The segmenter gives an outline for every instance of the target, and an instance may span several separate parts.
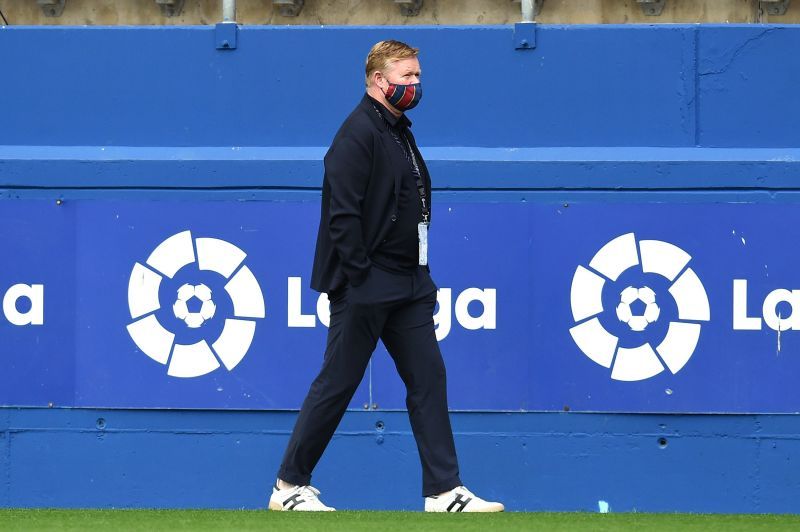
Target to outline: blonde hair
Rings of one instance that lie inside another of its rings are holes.
[[[399,60],[410,58],[417,57],[419,50],[399,41],[393,40],[385,40],[377,43],[373,46],[368,54],[366,61],[366,75],[365,82],[367,87],[369,87],[371,74],[377,71],[383,71],[392,63]]]

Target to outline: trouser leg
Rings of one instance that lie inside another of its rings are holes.
[[[448,411],[445,368],[436,338],[432,315],[436,301],[436,291],[415,298],[388,316],[381,338],[394,361],[399,373],[407,388],[407,406],[422,465],[423,481],[423,496],[435,495],[461,485],[458,464]]]
[[[312,384],[299,414],[278,474],[279,479],[298,485],[310,484],[311,474],[328,444],[362,378],[371,355],[375,348],[386,314],[378,305],[366,305],[356,301],[349,289],[347,293],[331,304],[331,319],[324,361],[320,372]]]

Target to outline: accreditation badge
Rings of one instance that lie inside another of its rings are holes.
[[[418,225],[419,258],[419,265],[426,266],[428,263],[428,232],[429,222],[420,222]]]

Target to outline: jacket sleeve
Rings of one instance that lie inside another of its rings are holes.
[[[330,187],[330,217],[329,228],[331,239],[342,264],[342,268],[352,286],[358,286],[364,281],[371,267],[363,239],[362,222],[362,206],[371,175],[372,147],[371,140],[344,135],[335,141],[325,159],[325,174]]]

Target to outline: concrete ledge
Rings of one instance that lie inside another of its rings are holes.
[[[705,148],[609,147],[507,148],[455,147],[422,147],[437,190],[537,190],[592,189],[621,190],[675,189],[696,190],[723,189],[799,189],[800,148]],[[324,147],[139,147],[65,146],[7,146],[0,146],[0,186],[11,188],[84,188],[223,189],[252,188],[319,189],[322,182]]]

